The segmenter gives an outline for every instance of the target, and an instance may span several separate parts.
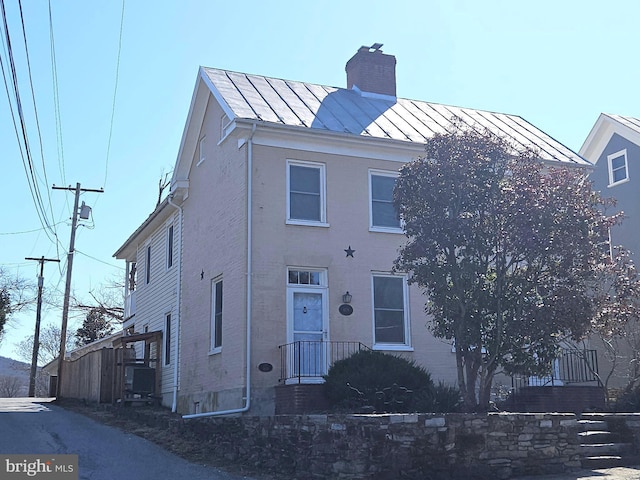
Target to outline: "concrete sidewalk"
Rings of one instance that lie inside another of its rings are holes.
[[[572,473],[535,476],[517,477],[517,480],[640,480],[640,466],[634,467],[619,467],[603,469],[589,470],[582,470]]]

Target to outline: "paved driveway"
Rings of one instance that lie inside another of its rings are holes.
[[[115,479],[160,480],[164,479],[181,480],[237,480],[250,478],[227,474],[215,468],[190,463],[139,437],[96,422],[89,418],[58,407],[51,403],[52,399],[10,399],[0,398],[0,454],[79,454],[79,478],[85,480],[111,480]]]

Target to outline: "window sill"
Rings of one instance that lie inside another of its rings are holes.
[[[406,351],[413,352],[414,348],[410,345],[388,344],[376,344],[372,346],[372,350],[381,351]]]
[[[323,222],[318,222],[299,220],[295,220],[291,219],[286,221],[286,224],[289,225],[307,226],[316,227],[322,227],[326,228],[330,227],[330,224]]]
[[[386,227],[384,227],[370,226],[369,230],[370,232],[385,233],[400,234],[404,234],[404,230],[400,228]]]
[[[617,186],[621,184],[623,184],[629,182],[629,178],[628,177],[624,179],[613,183],[610,183],[607,188],[609,188]]]
[[[208,355],[210,356],[212,355],[216,355],[221,353],[222,349],[222,347],[218,347],[209,351]]]

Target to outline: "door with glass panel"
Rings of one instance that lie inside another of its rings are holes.
[[[327,329],[325,272],[319,271],[295,270],[289,270],[288,289],[288,302],[289,344],[287,361],[288,377],[294,380],[311,382],[320,380],[327,372],[326,342],[329,338]]]

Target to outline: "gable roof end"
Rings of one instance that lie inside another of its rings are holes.
[[[595,163],[599,158],[614,134],[617,134],[640,146],[640,119],[632,117],[612,114],[601,113],[582,146],[580,149],[580,155]]]

